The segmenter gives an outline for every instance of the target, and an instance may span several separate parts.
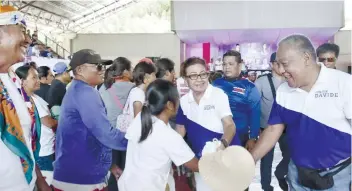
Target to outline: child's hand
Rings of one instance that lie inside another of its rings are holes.
[[[115,176],[116,180],[118,180],[122,174],[123,173],[122,169],[121,169],[117,166],[114,164],[111,168],[110,170],[113,175]]]

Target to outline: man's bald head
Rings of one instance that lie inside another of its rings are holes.
[[[317,58],[313,44],[311,42],[308,37],[304,36],[305,35],[293,34],[295,35],[291,35],[285,38],[280,41],[278,46],[285,46],[298,52],[309,54],[312,60],[316,61],[316,56]]]

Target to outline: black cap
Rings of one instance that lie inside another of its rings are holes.
[[[96,64],[96,65],[100,64],[104,65],[108,65],[112,64],[113,61],[111,60],[102,60],[100,55],[93,50],[89,49],[82,49],[73,54],[72,58],[69,65],[71,69],[74,69],[79,66],[87,63],[90,64]]]
[[[275,62],[276,60],[276,52],[275,52],[273,53],[272,53],[270,58],[270,62]]]

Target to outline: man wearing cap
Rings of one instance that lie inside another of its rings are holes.
[[[53,70],[55,74],[55,78],[52,82],[48,92],[47,95],[47,100],[50,107],[57,106],[61,106],[62,101],[64,96],[66,92],[66,86],[70,81],[71,80],[68,67],[66,63],[62,62],[57,62],[59,63],[55,64]]]
[[[106,189],[109,169],[112,167],[112,149],[119,150],[121,143],[124,139],[124,134],[120,134],[118,130],[112,127],[107,117],[106,109],[98,91],[94,87],[102,82],[104,78],[104,65],[106,61],[101,60],[100,55],[89,49],[84,49],[74,53],[70,65],[73,71],[74,78],[70,87],[67,91],[61,106],[61,111],[56,140],[56,159],[54,163],[54,178],[53,185],[56,189],[66,191],[102,191]],[[122,172],[120,169],[115,166],[110,171],[118,178]]]
[[[310,40],[306,37],[302,35],[290,35],[279,42],[276,60],[280,66],[279,72],[285,77],[287,82],[282,83],[277,90],[276,95],[268,122],[269,126],[264,131],[252,152],[253,159],[257,161],[267,154],[273,147],[279,139],[286,127],[286,133],[290,154],[291,160],[289,164],[287,177],[290,190],[301,191],[313,191],[317,190],[332,191],[349,191],[351,187],[351,143],[352,127],[351,123],[352,115],[351,83],[352,79],[351,75],[337,70],[328,68],[323,63],[317,63],[317,58],[315,50]]]
[[[24,94],[20,93],[20,82],[9,68],[16,63],[24,61],[29,41],[25,36],[26,30],[22,14],[11,6],[1,6],[0,9],[0,99],[0,161],[0,190],[19,191],[33,191],[36,183],[38,190],[51,190],[45,181],[36,165],[35,159],[38,155],[40,147],[39,141],[40,139],[40,126],[38,130],[36,123],[40,122],[37,110],[33,104],[28,105],[24,100]],[[29,107],[31,107],[32,115],[30,115]]]
[[[262,132],[268,125],[267,123],[274,100],[276,96],[276,91],[279,86],[284,82],[284,79],[279,72],[280,66],[276,61],[276,54],[277,53],[273,52],[270,58],[270,62],[272,67],[272,72],[264,75],[260,77],[256,80],[255,84],[261,96],[261,112],[260,123]],[[279,138],[279,144],[282,154],[283,158],[277,166],[275,171],[275,175],[277,178],[280,186],[282,190],[286,191],[288,190],[288,186],[285,179],[288,169],[288,164],[290,159],[288,151],[288,147],[286,141],[285,133]],[[262,189],[265,191],[273,191],[274,189],[271,185],[272,170],[272,166],[274,155],[274,149],[272,149],[266,156],[262,158],[260,165],[260,169]]]

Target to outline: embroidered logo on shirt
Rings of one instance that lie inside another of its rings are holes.
[[[208,110],[215,109],[215,106],[213,105],[205,105],[204,108],[204,110]]]
[[[332,97],[339,97],[338,93],[329,93],[328,90],[324,90],[320,91],[316,91],[315,94],[315,98],[319,98]]]
[[[244,88],[234,87],[232,92],[238,93],[244,95],[245,93],[245,89]]]

